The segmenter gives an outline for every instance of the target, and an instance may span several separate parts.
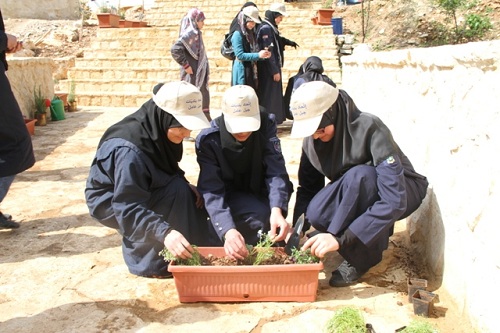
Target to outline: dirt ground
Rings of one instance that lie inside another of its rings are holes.
[[[351,305],[362,310],[366,321],[372,324],[377,333],[391,332],[407,324],[415,317],[412,306],[407,299],[407,276],[422,277],[407,248],[405,224],[401,221],[396,224],[396,231],[384,256],[383,262],[370,270],[356,286],[342,288],[330,288],[328,282],[331,272],[340,262],[338,255],[330,255],[324,260],[325,268],[319,275],[319,284],[316,302],[306,303],[287,302],[241,303],[179,303],[174,281],[142,278],[129,274],[121,254],[121,239],[115,231],[99,224],[89,217],[83,194],[87,174],[98,142],[105,129],[131,112],[131,108],[83,108],[76,112],[66,113],[66,120],[49,122],[47,126],[35,128],[33,140],[37,162],[34,167],[18,176],[2,205],[2,211],[13,215],[22,225],[18,230],[0,230],[0,332],[187,332],[250,332],[254,333],[299,332],[322,332],[326,322],[338,308]],[[440,298],[429,321],[443,332],[473,332],[463,315],[443,290],[436,290]],[[289,126],[285,125],[280,136],[288,170],[295,185],[300,153],[300,140],[289,138]],[[181,165],[190,181],[195,183],[198,171],[193,142],[184,142],[184,155]],[[295,204],[293,196],[289,207]]]

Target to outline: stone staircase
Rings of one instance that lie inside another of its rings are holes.
[[[123,106],[134,107],[139,106],[151,97],[153,86],[159,82],[179,80],[179,66],[170,55],[170,47],[178,37],[180,19],[189,9],[196,6],[204,11],[206,18],[203,36],[208,55],[210,67],[210,79],[211,109],[219,109],[222,94],[230,86],[231,70],[231,62],[220,55],[220,44],[224,35],[227,31],[230,23],[245,1],[232,0],[179,1],[165,0],[155,0],[155,7],[145,13],[145,19],[151,27],[139,28],[110,28],[98,30],[97,37],[89,49],[84,50],[84,57],[76,59],[74,67],[68,70],[68,80],[59,82],[60,87],[69,86],[70,80],[75,83],[77,97],[79,106]],[[321,1],[299,1],[285,4],[289,14],[280,25],[280,31],[283,36],[298,43],[300,47],[296,49],[287,47],[285,51],[285,65],[283,71],[284,89],[289,77],[294,75],[307,57],[313,55],[322,58],[326,74],[340,84],[341,76],[335,41],[331,26],[312,25],[311,17],[321,5]],[[257,2],[261,18],[271,3],[276,1],[262,0]]]

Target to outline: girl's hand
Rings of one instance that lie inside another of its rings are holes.
[[[332,234],[328,233],[320,233],[312,237],[307,240],[302,247],[301,250],[305,250],[309,248],[311,249],[311,254],[312,254],[320,258],[322,258],[329,252],[337,251],[339,248],[339,244],[336,239]]]

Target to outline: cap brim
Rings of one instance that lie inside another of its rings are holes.
[[[179,122],[182,126],[189,130],[199,130],[210,127],[210,124],[204,114],[198,114],[196,115],[173,115]]]
[[[259,19],[256,19],[252,18],[252,20],[256,23],[260,24],[263,22]]]
[[[323,114],[314,117],[301,120],[293,120],[292,127],[290,137],[294,138],[307,137],[315,133],[321,121]]]
[[[229,133],[237,133],[252,132],[257,131],[260,127],[261,123],[260,113],[250,117],[227,117],[227,115],[224,115],[224,119],[226,127]]]

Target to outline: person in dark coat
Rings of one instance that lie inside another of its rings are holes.
[[[232,87],[225,92],[222,105],[222,115],[211,122],[212,128],[202,130],[196,140],[197,159],[200,169],[198,188],[204,199],[206,208],[218,237],[223,245],[228,256],[237,259],[242,259],[248,255],[246,244],[255,245],[260,239],[260,234],[267,233],[277,242],[283,241],[288,234],[289,226],[286,220],[288,204],[293,188],[288,175],[281,150],[280,141],[276,133],[277,128],[274,115],[259,111],[258,99],[254,90],[250,86],[239,85]]]
[[[86,185],[85,195],[90,215],[106,226],[116,229],[122,237],[122,253],[130,273],[141,276],[161,278],[171,276],[167,269],[168,265],[158,253],[166,247],[173,255],[182,258],[189,258],[194,251],[191,244],[202,246],[207,245],[207,215],[203,207],[202,199],[195,186],[189,184],[179,166],[183,151],[182,141],[185,137],[189,137],[191,130],[198,130],[210,126],[202,111],[202,94],[195,86],[184,81],[156,85],[154,89],[154,96],[142,105],[140,109],[108,128],[100,140],[95,157],[92,163]]]
[[[272,50],[270,58],[265,61],[258,62],[258,86],[257,93],[260,104],[264,107],[266,111],[275,115],[277,124],[282,124],[286,117],[283,101],[282,74],[282,69],[284,62],[284,54],[285,42],[288,41],[296,47],[297,44],[281,37],[278,28],[279,24],[287,14],[284,4],[277,3],[270,5],[270,10],[265,11],[265,18],[259,26],[257,32],[257,38],[259,49],[265,49]]]
[[[313,254],[323,258],[327,252],[336,251],[345,259],[332,274],[329,284],[335,288],[355,284],[367,270],[381,261],[383,252],[388,246],[389,238],[392,234],[395,222],[408,216],[419,207],[426,194],[428,183],[426,178],[415,171],[410,161],[394,140],[390,131],[382,121],[374,115],[360,111],[347,93],[321,81],[312,81],[303,84],[292,94],[291,108],[294,118],[291,137],[304,137],[298,177],[299,182],[294,213],[295,218],[305,213],[308,222],[304,230],[311,225],[320,233],[310,237],[303,245],[302,249],[310,249]],[[325,177],[329,180],[325,187]]]
[[[211,121],[210,110],[209,77],[209,64],[202,36],[202,29],[204,25],[205,16],[203,12],[196,8],[191,8],[181,21],[180,34],[178,39],[171,48],[171,54],[175,61],[181,66],[180,70],[181,74],[181,80],[189,82],[199,88],[203,96],[203,111],[208,120]]]
[[[22,42],[18,41],[16,37],[5,32],[4,24],[2,14],[0,9],[0,70],[2,73],[0,76],[0,137],[0,204],[5,198],[16,175],[28,169],[34,165],[35,161],[31,138],[26,126],[19,106],[6,75],[8,69],[8,65],[6,59],[6,53],[14,53],[22,48]],[[10,229],[19,228],[20,224],[12,220],[11,215],[0,212],[0,229]]]
[[[242,9],[237,18],[238,23],[236,30],[232,31],[231,41],[236,59],[233,61],[231,85],[246,85],[251,86],[254,90],[258,90],[258,75],[257,62],[271,57],[271,52],[264,50],[260,50],[257,41],[255,30],[255,25],[261,22],[259,16],[258,9],[253,6],[247,6]]]
[[[289,78],[285,92],[284,99],[284,105],[287,119],[293,120],[293,117],[289,109],[290,103],[290,99],[295,86],[296,88],[305,82],[314,81],[323,81],[335,87],[336,85],[327,75],[323,74],[324,72],[322,61],[319,57],[315,56],[309,56],[306,60],[300,67],[297,74]]]

